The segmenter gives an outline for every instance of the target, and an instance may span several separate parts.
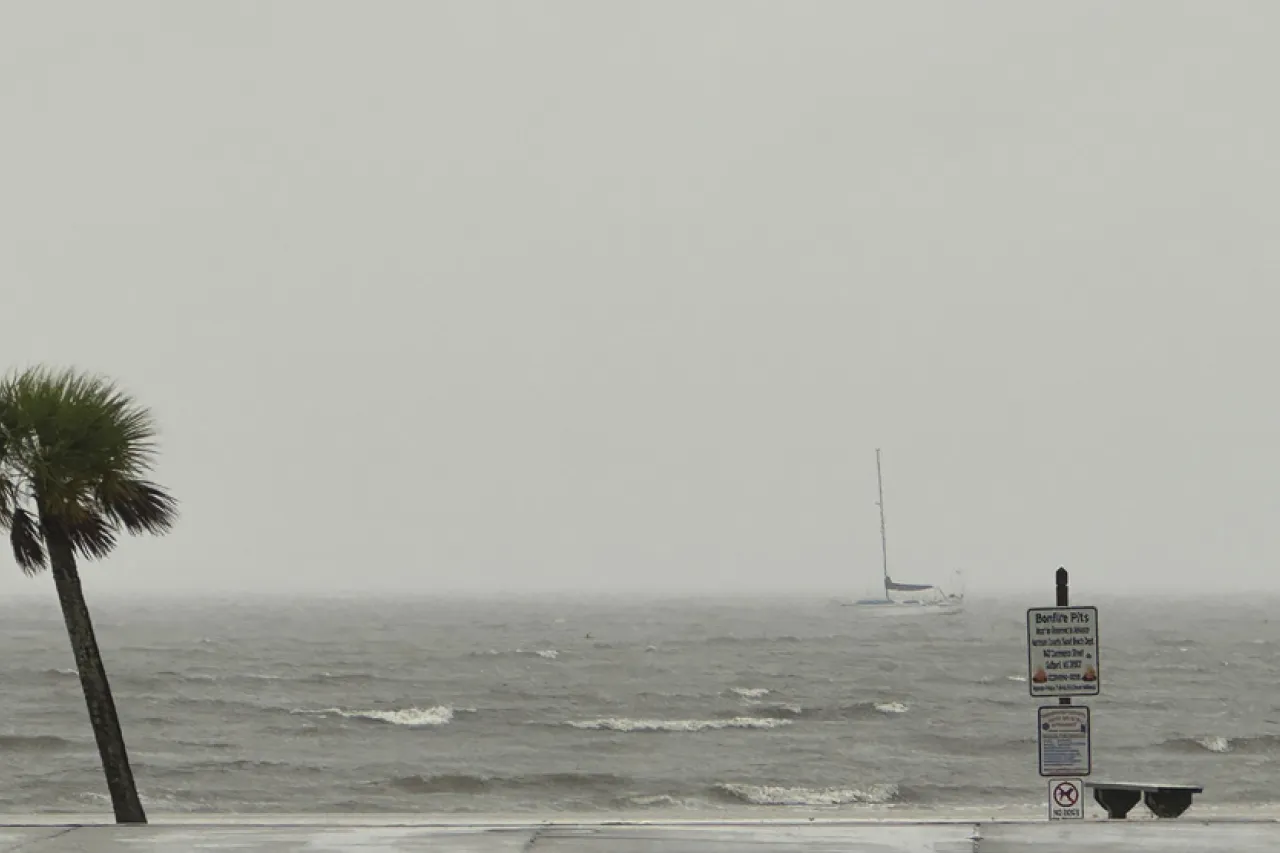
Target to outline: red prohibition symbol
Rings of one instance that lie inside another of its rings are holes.
[[[1071,807],[1075,805],[1078,799],[1079,793],[1078,789],[1074,784],[1063,783],[1056,786],[1053,792],[1053,797],[1056,804],[1062,807]]]

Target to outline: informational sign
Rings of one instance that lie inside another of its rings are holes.
[[[1050,820],[1084,820],[1083,783],[1078,779],[1055,779],[1048,782],[1048,803]]]
[[[1051,705],[1038,707],[1039,774],[1045,777],[1062,777],[1089,776],[1091,772],[1091,728],[1090,709],[1086,706]]]
[[[1099,695],[1100,678],[1097,607],[1075,607],[1034,608],[1027,610],[1028,654],[1029,667],[1028,682],[1032,697],[1062,697]]]

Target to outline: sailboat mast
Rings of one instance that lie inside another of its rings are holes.
[[[882,562],[883,578],[886,600],[890,599],[889,590],[889,577],[887,565],[887,541],[883,492],[881,460],[881,450],[876,448],[876,458],[878,493],[877,505],[879,509],[880,519],[880,532],[882,544]]]

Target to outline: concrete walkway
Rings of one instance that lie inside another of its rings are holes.
[[[281,823],[219,819],[122,827],[107,825],[57,825],[34,817],[30,825],[0,825],[0,853],[191,853],[195,851],[283,851],[381,853],[428,851],[435,853],[793,853],[812,851],[823,853],[1019,853],[1026,851],[1066,851],[1070,853],[1119,853],[1123,851],[1159,851],[1163,853],[1248,853],[1280,850],[1280,821],[1258,819],[1109,822],[1094,820],[1070,824],[1041,821],[805,821],[492,824],[487,825],[394,823],[381,818],[335,817],[334,823]]]

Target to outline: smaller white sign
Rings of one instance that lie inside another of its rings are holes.
[[[1030,694],[1034,697],[1065,697],[1098,695],[1101,684],[1098,635],[1098,612],[1095,606],[1054,608],[1032,608],[1027,613],[1028,657]]]
[[[1050,820],[1084,820],[1083,783],[1078,779],[1053,779],[1048,782],[1048,803]]]
[[[1038,707],[1038,735],[1039,769],[1040,775],[1046,777],[1070,777],[1091,775],[1091,723],[1090,708],[1082,705],[1065,706],[1060,705]]]

